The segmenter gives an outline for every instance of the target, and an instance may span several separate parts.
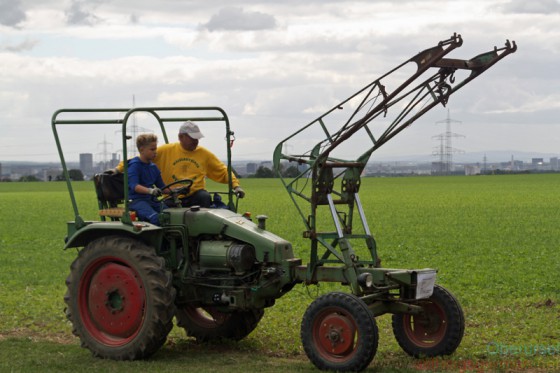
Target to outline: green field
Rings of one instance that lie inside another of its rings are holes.
[[[465,177],[366,178],[362,180],[361,197],[371,229],[376,238],[383,266],[395,268],[438,268],[438,282],[453,292],[460,301],[466,315],[466,330],[462,344],[454,355],[446,359],[414,360],[402,352],[393,338],[388,314],[377,319],[380,331],[379,350],[368,371],[411,370],[560,371],[560,174]],[[300,285],[270,308],[256,330],[245,340],[235,344],[199,345],[185,337],[182,329],[174,328],[165,347],[150,360],[124,363],[93,359],[71,334],[71,328],[64,315],[65,278],[76,251],[62,251],[67,221],[74,219],[65,183],[48,183],[0,183],[0,371],[140,371],[177,372],[189,369],[212,372],[239,370],[272,372],[315,371],[304,355],[299,338],[299,326],[305,309],[317,295],[340,287],[329,285],[306,287]],[[303,225],[281,183],[274,179],[242,179],[248,197],[240,202],[240,210],[269,216],[267,229],[291,241],[298,256],[307,262],[308,244],[302,237]],[[76,183],[76,195],[86,219],[94,219],[96,204],[92,182]]]

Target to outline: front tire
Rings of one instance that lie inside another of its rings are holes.
[[[392,326],[395,337],[402,349],[408,354],[414,357],[432,357],[452,354],[458,347],[463,337],[465,324],[463,312],[457,299],[443,287],[436,285],[432,294],[429,299],[419,300],[416,304],[424,307],[424,313],[420,315],[396,314],[392,316]]]
[[[109,236],[97,239],[88,244],[79,254],[72,264],[70,274],[66,280],[67,292],[64,298],[67,305],[66,314],[73,326],[73,334],[80,338],[82,347],[89,349],[94,356],[118,360],[132,360],[146,358],[156,352],[165,342],[173,324],[174,307],[173,303],[175,294],[170,273],[165,268],[164,259],[156,255],[153,249],[141,242],[133,239],[116,236]]]
[[[370,364],[376,353],[378,344],[378,331],[374,316],[363,301],[359,298],[352,294],[333,292],[317,298],[307,309],[304,315],[301,327],[301,338],[304,349],[308,357],[315,366],[322,370],[347,371],[360,371],[364,369]]]

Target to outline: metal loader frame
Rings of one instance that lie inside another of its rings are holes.
[[[349,284],[353,294],[364,297],[370,305],[377,299],[388,299],[390,290],[400,289],[400,299],[416,298],[420,295],[409,290],[418,285],[418,276],[435,270],[390,270],[381,268],[374,237],[370,231],[359,195],[362,174],[372,153],[438,104],[446,105],[451,95],[470,82],[503,58],[517,50],[515,42],[506,41],[504,48],[496,48],[467,60],[446,58],[447,54],[463,44],[461,35],[454,34],[448,39],[417,54],[363,88],[279,143],[274,151],[273,166],[297,209],[305,226],[304,237],[311,239],[310,261],[307,266],[298,266],[296,274],[298,279],[308,284],[324,281],[333,281]],[[340,159],[332,155],[336,148],[358,133],[370,142],[369,148],[355,159]],[[289,154],[290,142],[300,141],[309,130],[322,133],[324,138],[307,151],[297,154]],[[318,221],[319,210],[326,208],[334,224],[334,230],[324,231]],[[293,178],[282,177],[281,171],[287,162],[296,162],[300,174]],[[360,260],[352,245],[355,240],[364,244],[371,256],[370,260]],[[355,209],[360,217],[363,233],[353,233]],[[376,303],[374,313],[394,312],[399,310],[380,306],[381,301]],[[390,92],[386,87],[385,81],[399,80],[403,82]],[[399,79],[411,64],[416,64],[416,70],[409,76]],[[459,69],[470,73],[461,80],[456,79],[455,74]],[[368,277],[373,283],[372,287],[363,286]]]

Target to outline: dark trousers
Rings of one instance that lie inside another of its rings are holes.
[[[130,209],[136,211],[139,220],[143,221],[147,221],[155,225],[159,225],[159,217],[158,215],[162,208],[161,203],[150,200],[142,199],[140,200],[135,200],[130,203]],[[164,209],[168,206],[163,206]]]
[[[205,190],[199,190],[194,193],[188,197],[182,199],[182,206],[184,207],[197,206],[206,208],[210,207],[212,203],[211,196],[209,192]]]

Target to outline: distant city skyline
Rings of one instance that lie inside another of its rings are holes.
[[[541,154],[526,160],[517,159],[512,154],[509,159],[494,160],[485,155],[481,161],[467,162],[457,161],[447,170],[436,160],[421,159],[370,161],[364,171],[364,177],[373,176],[408,175],[439,175],[454,174],[475,175],[500,171],[505,172],[560,172],[560,164],[558,155],[547,157]],[[52,181],[62,176],[62,168],[59,162],[47,162],[12,161],[0,162],[0,181],[18,181],[21,176],[33,176],[42,181]],[[118,159],[114,159],[108,164],[104,162],[90,163],[92,153],[83,153],[80,162],[67,162],[67,169],[79,169],[87,179],[91,178],[95,173],[102,172],[116,165]],[[260,166],[272,169],[272,162],[265,160],[256,160],[252,161],[232,161],[235,170],[243,177],[254,175]],[[494,157],[498,158],[500,153],[495,153]]]

